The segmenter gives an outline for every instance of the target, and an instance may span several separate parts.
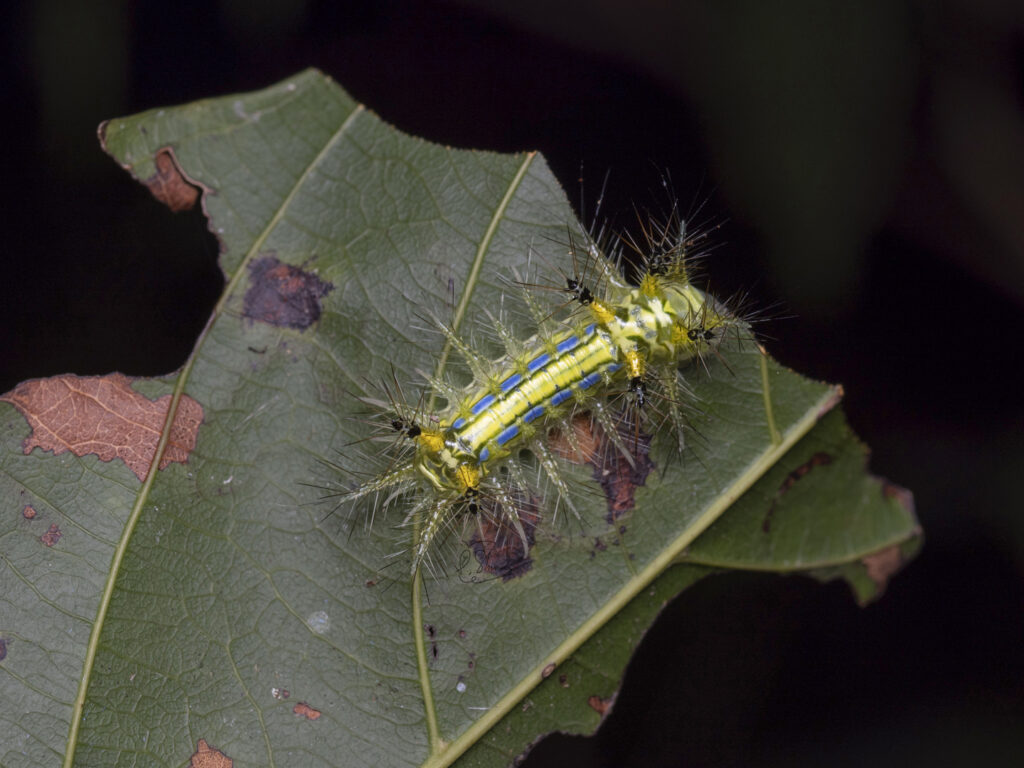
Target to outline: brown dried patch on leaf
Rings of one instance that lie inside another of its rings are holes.
[[[800,480],[816,467],[830,465],[834,458],[826,452],[817,452],[807,461],[792,471],[781,484],[776,492],[770,507],[762,523],[762,529],[765,534],[770,532],[772,518],[779,500]]]
[[[600,484],[606,496],[608,511],[605,520],[612,525],[635,506],[635,489],[645,484],[646,478],[655,466],[650,457],[651,436],[639,429],[634,421],[627,415],[621,416],[616,425],[622,442],[631,453],[632,463],[607,436],[603,428],[586,413],[573,418],[572,427],[579,449],[575,449],[563,434],[556,432],[551,436],[551,448],[565,459],[577,464],[590,463],[593,468],[593,476]]]
[[[37,515],[37,510],[31,505],[26,505],[22,511],[23,518],[27,520],[33,520]]]
[[[320,280],[316,275],[293,265],[282,263],[276,257],[268,255],[255,260],[249,265],[251,281],[243,302],[243,315],[251,320],[267,323],[276,326],[304,330],[317,321],[322,313],[321,298],[329,293],[335,287],[330,283]]]
[[[611,697],[603,698],[596,695],[590,695],[587,700],[588,705],[603,717],[609,710],[613,702],[613,698]]]
[[[555,671],[556,665],[553,661],[544,667],[541,673],[542,679],[546,679]]]
[[[36,446],[59,455],[69,450],[77,456],[95,453],[104,463],[120,458],[143,482],[153,460],[172,398],[169,394],[152,401],[134,390],[128,377],[117,373],[98,377],[61,376],[24,382],[0,398],[17,407],[34,431],[23,443],[24,453],[29,454]],[[159,465],[161,470],[173,462],[186,463],[195,445],[197,432],[204,415],[202,405],[184,394],[180,399],[169,439]]]
[[[913,494],[907,489],[884,479],[881,479],[883,498],[896,500],[906,511],[916,518],[916,514]]]
[[[46,533],[40,536],[40,540],[48,547],[52,547],[57,544],[62,537],[63,534],[58,525],[55,523],[50,525]]]
[[[154,158],[156,173],[142,182],[156,199],[168,206],[174,212],[192,209],[199,198],[203,187],[187,177],[178,163],[171,147],[165,147],[157,152]]]
[[[191,757],[189,768],[232,768],[234,761],[222,752],[210,746],[205,739],[199,739],[196,751]]]
[[[292,710],[295,715],[300,716],[312,721],[319,719],[322,713],[304,702],[300,702],[295,705]]]
[[[507,510],[497,500],[491,499],[482,500],[473,531],[468,544],[484,572],[500,577],[504,582],[522,576],[530,570],[533,562],[529,552],[535,541],[535,530],[540,520],[539,501],[531,496],[517,492],[514,499],[515,509]]]
[[[586,414],[580,414],[573,419],[572,428],[579,449],[574,448],[562,430],[552,431],[549,440],[549,445],[557,454],[571,463],[577,464],[596,463],[604,431]]]
[[[889,578],[898,572],[903,564],[903,556],[900,545],[896,544],[865,556],[860,561],[865,567],[868,576],[875,584],[880,595],[887,586]]]

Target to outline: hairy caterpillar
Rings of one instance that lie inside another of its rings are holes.
[[[739,328],[742,323],[719,302],[690,283],[686,236],[680,222],[675,233],[671,223],[646,229],[638,285],[628,284],[619,269],[620,258],[607,256],[588,236],[582,260],[572,236],[569,245],[575,267],[560,286],[524,285],[524,299],[538,332],[524,342],[514,338],[499,317],[490,316],[506,354],[494,360],[473,349],[462,337],[441,322],[438,327],[472,372],[472,385],[461,389],[444,380],[428,376],[429,388],[415,405],[408,401],[398,380],[385,387],[388,401],[359,398],[375,410],[376,437],[390,441],[388,469],[340,495],[349,503],[370,497],[386,509],[399,499],[409,500],[404,521],[415,529],[410,568],[413,574],[430,559],[431,547],[465,517],[486,518],[491,525],[518,536],[525,551],[532,544],[538,506],[518,456],[530,452],[560,501],[574,510],[571,494],[547,438],[556,429],[576,451],[580,449],[572,421],[587,412],[615,448],[632,465],[631,441],[621,428],[620,406],[633,414],[625,419],[636,426],[653,412],[673,431],[680,448],[686,427],[683,405],[688,394],[679,367],[715,351],[729,329]],[[539,289],[559,290],[572,308],[566,319],[556,320],[540,306],[533,292]],[[448,403],[443,409],[433,409],[436,397]]]

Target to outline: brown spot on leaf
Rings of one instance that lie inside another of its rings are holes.
[[[832,463],[833,457],[825,452],[817,452],[808,460],[789,473],[778,489],[762,523],[762,529],[764,533],[769,533],[771,528],[771,522],[778,502],[794,485],[816,467],[821,466],[826,466]]]
[[[299,702],[293,708],[293,713],[312,721],[319,719],[322,713],[303,702]]]
[[[59,542],[63,535],[63,534],[58,525],[55,523],[50,525],[46,533],[45,533],[40,536],[40,540],[48,547],[52,547]]]
[[[6,658],[8,649],[6,639],[0,638],[0,661],[2,661]]]
[[[587,700],[588,705],[602,716],[604,716],[610,708],[613,702],[612,697],[605,698],[595,695],[590,695]]]
[[[482,499],[473,532],[468,544],[484,572],[501,577],[504,582],[522,576],[530,570],[533,562],[529,552],[535,540],[535,531],[540,519],[539,504],[538,500],[519,491],[513,491],[515,509],[505,510],[503,505],[495,499]]]
[[[555,671],[556,665],[553,661],[544,667],[541,673],[542,679],[547,679]]]
[[[37,515],[37,510],[31,505],[26,505],[23,509],[22,514],[25,520],[33,520]]]
[[[234,761],[222,752],[210,746],[205,739],[199,739],[197,746],[196,751],[192,756],[189,764],[190,768],[232,768]]]
[[[567,674],[563,673],[558,676],[558,681],[561,687],[565,688],[569,688],[570,684],[568,680]]]
[[[899,545],[893,545],[861,558],[861,563],[865,566],[868,577],[875,583],[879,593],[883,592],[890,577],[899,571],[903,563],[903,556]]]
[[[916,516],[913,494],[907,489],[884,479],[881,480],[883,496],[887,499],[895,499],[911,516]]]
[[[593,466],[593,476],[600,484],[605,494],[608,507],[606,521],[611,525],[635,506],[635,492],[637,487],[644,485],[646,478],[655,465],[649,456],[652,436],[636,428],[636,424],[628,414],[622,415],[616,425],[621,441],[631,453],[632,464],[607,435],[602,427],[587,414],[580,414],[573,419],[572,427],[579,449],[575,449],[566,437],[559,432],[553,432],[550,445],[557,453],[573,463],[581,464],[588,463]]]
[[[598,431],[600,427],[593,423],[587,414],[580,414],[573,419],[572,427],[579,449],[574,448],[562,430],[553,431],[549,438],[549,445],[558,455],[575,464],[595,463],[599,446]]]
[[[156,173],[142,181],[155,198],[169,207],[172,211],[177,212],[192,209],[199,197],[203,187],[187,178],[177,161],[172,148],[166,147],[157,152],[154,158]]]
[[[332,284],[321,280],[314,274],[292,265],[283,263],[273,256],[265,256],[253,261],[249,266],[251,277],[250,285],[244,298],[243,315],[249,319],[277,326],[304,330],[318,320],[322,311],[321,298],[335,288]]]
[[[121,459],[141,481],[145,479],[155,454],[172,397],[168,394],[153,401],[133,389],[129,378],[118,373],[90,378],[66,375],[24,382],[0,398],[17,407],[34,431],[23,443],[24,453],[28,454],[36,447],[59,454],[70,451],[77,456],[96,454],[102,462]],[[189,396],[181,395],[169,440],[159,464],[161,470],[173,462],[186,463],[195,445],[197,432],[204,415],[202,406]]]

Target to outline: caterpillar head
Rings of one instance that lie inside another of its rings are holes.
[[[674,317],[671,340],[677,351],[677,361],[681,363],[697,359],[702,359],[709,353],[715,354],[729,333],[741,327],[741,321],[716,299],[691,285],[687,285],[666,291],[666,304]]]

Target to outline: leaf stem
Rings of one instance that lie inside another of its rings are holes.
[[[495,210],[490,223],[479,244],[461,296],[453,316],[451,326],[452,331],[457,333],[465,316],[487,252],[511,199],[536,156],[536,152],[528,152],[521,165],[509,185],[505,195]],[[446,340],[439,357],[435,372],[435,378],[443,377],[452,346],[451,340]],[[432,411],[437,395],[432,392],[428,405],[428,412]]]
[[[566,660],[605,624],[670,566],[688,546],[786,453],[798,441],[816,424],[820,417],[836,400],[835,390],[830,390],[793,425],[779,444],[768,446],[728,488],[724,489],[710,506],[703,510],[689,527],[641,570],[534,668],[529,672],[492,707],[448,745],[447,751],[424,762],[420,768],[443,768],[450,765],[494,726],[531,690],[543,681],[545,669]]]
[[[760,365],[762,388],[762,392],[767,423],[770,439],[773,446],[777,446],[781,444],[782,438],[776,425],[771,394],[771,387],[768,366],[768,355],[762,350],[760,357]]]
[[[180,402],[195,363],[213,324],[224,312],[227,303],[234,295],[245,274],[247,265],[259,252],[269,235],[281,219],[303,183],[338,140],[345,134],[355,119],[365,108],[360,103],[346,118],[332,137],[296,181],[292,189],[247,252],[228,281],[204,328],[198,337],[190,355],[179,372],[157,446],[148,471],[114,552],[89,639],[81,677],[73,706],[63,766],[69,768],[73,765],[83,710],[98,647],[98,643],[127,548],[147,500],[160,463],[163,458]],[[261,728],[270,765],[274,765],[274,758],[266,728]]]
[[[128,545],[142,512],[169,438],[173,421],[183,388],[176,385],[165,419],[158,444],[146,476],[113,554],[86,650],[82,673],[72,710],[67,745],[63,762],[64,768],[70,768],[73,764],[79,730],[100,636],[114,591],[114,585],[120,570]]]
[[[437,716],[429,674],[426,653],[426,646],[423,635],[424,626],[421,595],[423,594],[422,579],[422,570],[417,567],[412,580],[412,619],[414,630],[414,638],[418,672],[424,703],[431,757],[438,755],[444,752],[448,745],[441,736],[438,725]]]
[[[449,745],[440,734],[426,654],[422,599],[423,593],[421,568],[417,568],[412,578],[412,624],[419,679],[423,696],[430,748],[430,761],[437,759],[446,751]],[[536,156],[536,152],[530,152],[525,155],[519,168],[494,212],[490,222],[478,246],[451,324],[452,331],[457,333],[466,313],[488,251],[509,204]],[[435,370],[435,378],[442,378],[451,352],[452,344],[450,339],[445,342]],[[413,522],[413,545],[420,540],[421,518],[417,515]],[[427,413],[433,412],[436,400],[436,393],[432,391],[427,406]]]

